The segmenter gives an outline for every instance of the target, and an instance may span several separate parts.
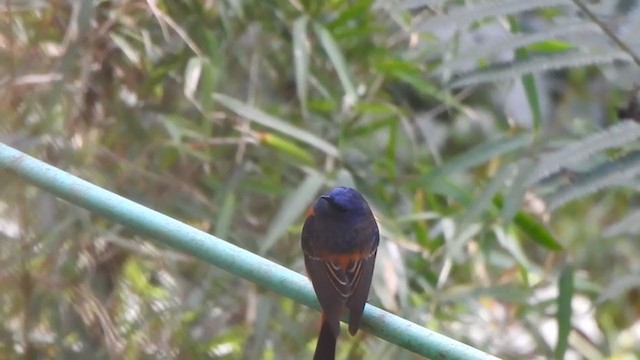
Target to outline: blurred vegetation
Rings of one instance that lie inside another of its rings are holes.
[[[506,359],[633,359],[640,354],[640,201],[640,113],[635,86],[640,80],[640,4],[633,0],[377,1],[198,1],[72,1],[8,0],[0,2],[0,140],[94,183],[202,229],[300,272],[304,271],[298,241],[304,212],[321,190],[339,184],[356,186],[370,200],[380,221],[383,237],[370,301],[412,321]],[[0,358],[75,359],[138,358],[310,359],[319,322],[317,313],[149,240],[0,172]],[[415,355],[363,333],[340,338],[339,359],[415,359]]]

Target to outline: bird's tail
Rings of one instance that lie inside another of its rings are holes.
[[[316,360],[335,360],[336,345],[337,337],[334,324],[331,324],[325,316],[323,316],[321,328],[316,347],[315,353],[313,359]]]

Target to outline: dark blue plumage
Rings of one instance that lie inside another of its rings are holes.
[[[349,312],[349,331],[353,336],[359,328],[362,313],[369,293],[379,238],[379,231],[374,217],[364,197],[354,189],[346,187],[337,187],[317,199],[309,213],[304,225],[301,237],[301,243],[304,254],[306,268],[323,311],[323,321],[314,357],[315,360],[334,360],[336,341],[340,331],[339,322],[342,313],[346,308]]]

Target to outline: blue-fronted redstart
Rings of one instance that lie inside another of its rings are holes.
[[[359,329],[362,315],[370,288],[379,239],[379,232],[376,221],[364,197],[355,189],[344,187],[337,187],[318,198],[309,212],[302,231],[301,242],[307,272],[323,311],[321,328],[313,360],[335,360],[336,339],[340,332],[340,319],[344,309],[349,311],[348,321],[350,334],[354,335]]]

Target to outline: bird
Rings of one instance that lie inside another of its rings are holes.
[[[340,333],[340,319],[345,310],[349,310],[348,323],[349,334],[355,335],[359,328],[365,304],[367,300],[371,284],[379,240],[379,231],[376,220],[365,198],[356,189],[339,186],[320,196],[309,210],[301,234],[301,245],[304,256],[305,267],[322,310],[322,320],[313,360],[334,360],[335,356],[337,339]]]

